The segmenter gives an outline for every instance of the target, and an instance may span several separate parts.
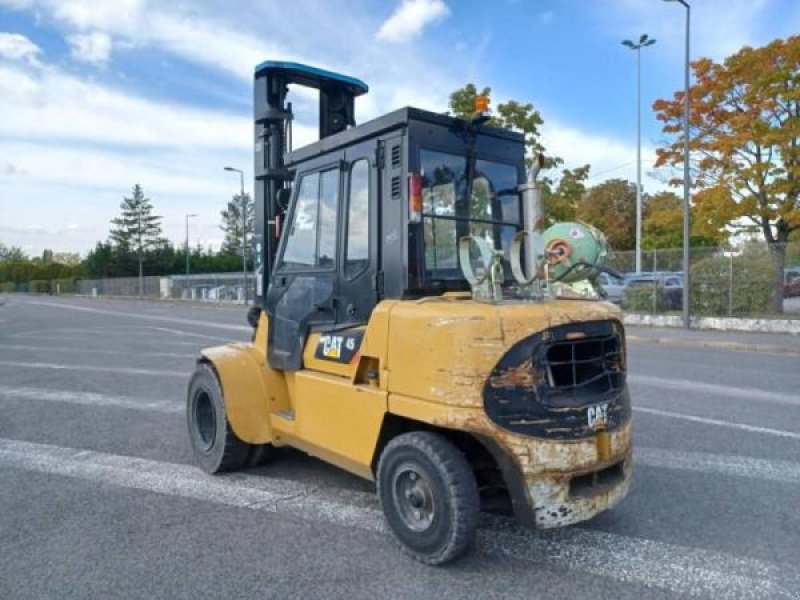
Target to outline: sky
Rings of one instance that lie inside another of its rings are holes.
[[[0,0],[0,241],[35,255],[46,249],[84,253],[105,238],[122,199],[139,182],[163,219],[164,234],[178,245],[185,240],[185,214],[197,214],[190,221],[190,244],[220,247],[220,212],[239,187],[238,175],[222,170],[225,165],[245,170],[245,189],[252,192],[252,81],[254,65],[268,59],[301,62],[351,75],[369,83],[370,93],[356,100],[356,119],[360,123],[405,105],[446,112],[449,93],[469,82],[492,88],[492,105],[510,99],[533,103],[543,116],[542,140],[549,154],[562,157],[567,167],[592,164],[590,185],[615,176],[635,181],[636,139],[636,55],[619,42],[646,33],[658,41],[642,51],[642,107],[643,185],[646,192],[662,189],[661,177],[653,171],[654,151],[663,137],[650,105],[683,87],[684,8],[678,3],[655,0],[296,0],[239,0],[235,3],[204,0]],[[757,46],[800,31],[800,3],[795,0],[692,0],[692,59],[705,56],[719,61],[745,45]],[[295,147],[315,139],[316,106],[308,92],[296,91],[291,98],[295,107]]]

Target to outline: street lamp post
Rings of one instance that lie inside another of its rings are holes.
[[[238,172],[240,176],[240,195],[241,203],[242,225],[242,248],[243,270],[244,302],[246,306],[248,303],[247,263],[246,242],[247,241],[246,234],[247,221],[246,208],[246,199],[244,193],[244,181],[243,170],[227,166],[223,170],[234,172]]]
[[[186,275],[188,276],[190,273],[190,262],[189,239],[189,218],[199,216],[196,214],[185,214],[185,221],[186,227],[185,231],[186,235],[185,240],[186,264]]]
[[[635,259],[635,267],[636,273],[641,273],[641,250],[642,228],[642,205],[641,194],[642,190],[641,175],[641,48],[655,44],[656,40],[649,38],[647,34],[642,34],[637,44],[627,39],[621,42],[624,46],[636,51],[637,57],[637,171],[636,194],[636,227],[635,242],[636,246]]]
[[[690,285],[689,258],[690,218],[690,155],[689,132],[690,108],[690,6],[686,0],[663,0],[667,2],[678,2],[686,8],[685,31],[685,56],[684,73],[685,79],[684,102],[684,185],[683,218],[683,279],[682,312],[683,324],[685,328],[690,329],[689,297]]]

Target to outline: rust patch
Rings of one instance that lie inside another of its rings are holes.
[[[529,359],[518,366],[507,369],[496,375],[491,376],[488,382],[491,387],[500,388],[520,388],[533,389],[544,377],[533,369],[532,359]]]

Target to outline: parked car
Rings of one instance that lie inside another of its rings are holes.
[[[636,275],[632,275],[627,278],[625,289],[622,294],[623,301],[628,289],[646,285],[655,286],[662,297],[667,310],[678,310],[682,308],[683,285],[683,278],[682,273],[675,273],[663,272],[661,273],[643,273]]]
[[[800,296],[800,266],[792,266],[784,269],[783,288],[783,296],[784,298]]]
[[[618,278],[606,273],[601,273],[598,277],[598,281],[607,295],[608,300],[615,303],[620,303],[622,299],[622,294],[626,284],[624,279]]]
[[[784,292],[783,294],[784,298],[800,296],[800,276],[791,278],[787,278],[784,284]]]

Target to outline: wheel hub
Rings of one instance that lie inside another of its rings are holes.
[[[435,513],[435,505],[431,488],[427,479],[412,465],[403,465],[396,472],[393,483],[393,498],[399,515],[404,523],[409,529],[419,532],[427,530],[432,524]]]
[[[203,451],[209,450],[213,444],[216,434],[216,414],[213,402],[209,394],[206,391],[202,390],[197,393],[194,405],[195,421],[197,436]]]

